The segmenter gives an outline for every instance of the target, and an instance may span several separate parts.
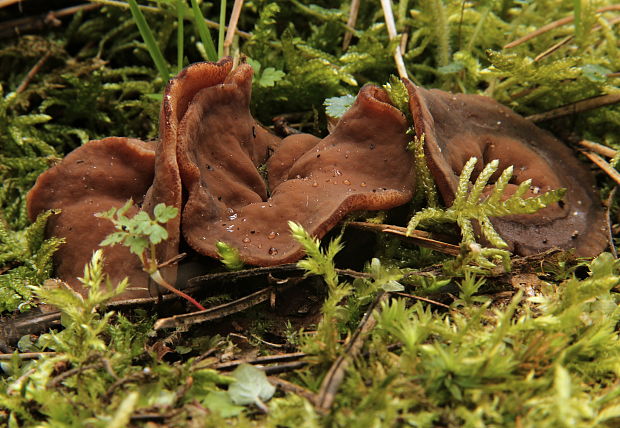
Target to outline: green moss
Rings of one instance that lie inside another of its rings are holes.
[[[461,277],[414,274],[387,266],[415,266],[429,271],[433,262],[446,260],[396,241],[389,242],[358,279],[346,282],[335,268],[334,256],[346,242],[336,241],[325,248],[298,228],[296,233],[309,255],[299,266],[324,279],[328,293],[316,331],[287,331],[309,355],[307,366],[282,377],[316,392],[328,369],[377,293],[407,283],[406,293],[437,293],[448,287],[454,295],[442,294],[450,309],[430,303],[390,297],[375,314],[378,324],[365,340],[359,357],[349,367],[330,414],[317,413],[311,402],[297,394],[277,392],[266,415],[232,405],[225,388],[233,379],[190,357],[210,349],[228,356],[238,351],[230,340],[209,340],[208,346],[179,346],[178,362],[165,361],[166,345],[192,331],[162,339],[151,330],[153,317],[144,311],[120,315],[104,310],[111,296],[96,259],[84,279],[91,287],[90,296],[80,297],[68,290],[40,288],[51,273],[51,256],[61,241],[42,237],[48,212],[31,224],[26,214],[25,197],[38,175],[85,141],[113,135],[152,139],[157,136],[159,106],[164,82],[155,69],[148,50],[126,8],[108,5],[64,19],[62,27],[0,41],[0,311],[25,310],[42,297],[63,310],[63,330],[41,335],[32,350],[55,350],[56,355],[28,362],[16,358],[5,364],[0,390],[0,424],[12,426],[121,426],[138,413],[159,414],[168,425],[303,426],[514,426],[616,426],[620,419],[618,313],[618,264],[608,253],[578,266],[591,272],[577,277],[570,260],[544,260],[527,268],[547,281],[503,300],[480,295],[493,280],[471,266],[508,255],[498,248],[463,252]],[[592,96],[618,92],[618,25],[610,25],[611,14],[595,14],[595,9],[610,3],[549,0],[530,2],[497,1],[465,2],[460,0],[404,1],[394,7],[397,29],[409,35],[404,57],[411,79],[424,86],[488,95],[524,114],[539,113]],[[389,41],[379,2],[362,2],[350,47],[341,47],[351,2],[259,0],[246,2],[238,27],[252,35],[238,40],[232,47],[262,66],[254,83],[252,110],[267,126],[274,115],[294,112],[314,119],[325,130],[322,114],[325,98],[354,95],[364,83],[385,84],[395,72],[392,54],[398,40]],[[141,1],[145,18],[169,71],[205,58],[189,1]],[[450,218],[463,226],[464,243],[475,247],[468,221],[521,209],[534,209],[558,198],[557,192],[536,201],[477,205],[481,182],[470,189],[462,185],[460,205],[442,209],[433,197],[432,184],[424,174],[420,140],[412,144],[426,197],[414,222]],[[576,135],[620,149],[620,108],[615,104],[542,125],[569,129]],[[557,27],[518,46],[504,50],[503,45],[567,15],[576,18],[575,23]],[[218,21],[220,3],[196,2],[207,19]],[[547,56],[537,57],[566,36],[574,39]],[[502,240],[489,226],[483,230],[489,240],[501,248]],[[601,175],[600,189],[612,189],[612,183]],[[42,66],[29,78],[28,74],[43,57]],[[177,32],[179,13],[186,24]]]

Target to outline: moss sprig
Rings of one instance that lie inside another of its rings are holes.
[[[500,256],[506,262],[508,255],[503,249],[509,247],[493,226],[489,218],[520,214],[531,214],[551,204],[560,201],[567,189],[555,189],[536,196],[524,199],[523,195],[530,189],[531,180],[526,180],[519,184],[512,195],[506,195],[507,186],[512,176],[513,170],[512,166],[505,169],[489,191],[488,187],[490,178],[498,169],[499,161],[495,160],[486,165],[472,186],[470,182],[471,175],[477,162],[477,158],[473,157],[468,160],[461,172],[453,204],[448,208],[428,207],[416,213],[409,222],[407,232],[410,233],[420,225],[449,222],[456,223],[460,228],[462,236],[461,243],[466,252],[473,251],[476,259],[484,260],[488,256]],[[481,248],[477,243],[472,220],[478,222],[482,234],[487,241],[496,248],[490,250]],[[484,191],[488,194],[483,197]]]

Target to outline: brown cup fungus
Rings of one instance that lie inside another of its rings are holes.
[[[460,172],[467,161],[474,156],[479,160],[472,177],[476,178],[485,164],[495,159],[499,159],[499,169],[489,182],[497,178],[502,170],[513,165],[514,173],[510,185],[514,189],[527,178],[532,180],[530,191],[525,197],[560,188],[567,188],[564,199],[533,214],[509,216],[491,219],[495,228],[508,244],[511,251],[521,255],[528,255],[554,247],[566,249],[575,248],[577,256],[596,256],[606,247],[606,224],[592,174],[581,164],[568,147],[548,133],[494,100],[484,96],[449,93],[437,90],[429,90],[415,86],[407,81],[406,85],[410,96],[410,108],[418,137],[424,135],[426,160],[445,204],[450,205],[454,199]]]
[[[34,220],[39,213],[51,209],[61,209],[60,213],[48,219],[46,235],[64,237],[66,241],[54,255],[55,274],[81,293],[86,293],[77,277],[83,276],[85,264],[90,261],[93,253],[105,237],[114,231],[114,226],[109,220],[95,217],[95,213],[122,206],[131,197],[138,205],[143,201],[145,193],[153,181],[155,154],[153,144],[134,139],[112,137],[89,142],[67,155],[62,162],[39,176],[35,185],[28,194],[27,199],[29,217]],[[125,247],[117,246],[104,248],[105,268],[114,285],[128,275],[131,288],[124,293],[124,298],[148,297],[148,275],[142,271],[138,258]],[[126,214],[131,217],[137,213],[138,209],[135,205]]]
[[[390,104],[386,93],[379,88],[368,86],[362,89],[356,102],[342,118],[332,134],[322,140],[304,134],[289,137],[280,143],[267,163],[268,179],[266,184],[255,167],[266,159],[266,147],[274,144],[259,131],[249,112],[252,71],[248,65],[240,65],[226,80],[224,84],[204,89],[196,95],[180,126],[178,153],[181,178],[189,196],[183,209],[182,228],[184,237],[190,246],[201,254],[217,257],[216,242],[221,241],[237,249],[243,261],[253,265],[273,265],[298,260],[302,255],[302,246],[291,237],[287,221],[299,222],[311,235],[322,237],[351,211],[388,209],[406,203],[412,196],[414,174],[411,157],[407,152],[406,120],[403,114]]]
[[[108,220],[95,217],[95,213],[122,206],[129,197],[150,214],[159,202],[179,208],[180,216],[165,225],[170,238],[157,246],[157,258],[160,263],[177,256],[181,237],[199,254],[217,258],[216,242],[222,241],[237,249],[243,262],[253,265],[273,265],[299,260],[303,250],[290,234],[288,221],[298,222],[312,235],[321,238],[351,211],[389,209],[409,202],[416,182],[412,156],[406,149],[409,139],[407,118],[390,103],[385,90],[368,85],[324,140],[304,133],[281,139],[269,133],[252,118],[249,108],[253,70],[244,63],[233,69],[230,58],[218,62],[192,64],[170,81],[164,94],[160,119],[160,139],[155,145],[122,137],[90,142],[70,153],[61,163],[42,174],[27,197],[30,218],[47,209],[62,209],[62,213],[49,219],[47,233],[67,239],[55,256],[56,275],[82,293],[78,278],[93,252],[114,226]],[[533,178],[532,194],[562,187],[568,188],[566,199],[533,215],[493,219],[495,226],[514,251],[524,255],[556,246],[563,248],[576,247],[578,255],[593,255],[602,250],[605,242],[603,217],[590,174],[560,141],[489,98],[424,90],[407,82],[416,134],[425,136],[427,162],[446,205],[453,201],[458,174],[469,157],[477,156],[481,163],[498,158],[501,168],[515,165],[515,185],[528,178]],[[137,257],[121,246],[105,247],[106,270],[114,283],[128,275],[132,288],[121,298],[146,297],[154,293]],[[164,278],[175,283],[176,266],[163,269]]]

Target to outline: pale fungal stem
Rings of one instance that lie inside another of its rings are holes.
[[[395,22],[392,10],[391,1],[389,0],[381,0],[381,3],[390,40],[392,40],[398,37],[397,35]],[[401,79],[408,78],[408,75],[405,66],[400,44],[396,46],[394,53],[394,58],[398,72]]]
[[[243,0],[235,0],[232,11],[228,27],[224,44],[224,55],[227,56],[230,54],[230,48],[233,42],[234,37],[240,15],[243,5]]]
[[[361,0],[352,0],[351,2],[349,15],[347,23],[347,26],[353,28],[355,27],[359,10]],[[347,30],[344,35],[342,47],[343,51],[346,51],[351,41],[353,34],[352,30]]]

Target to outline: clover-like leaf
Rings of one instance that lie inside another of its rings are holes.
[[[249,364],[240,364],[231,374],[237,381],[230,385],[228,389],[228,393],[234,403],[240,405],[256,404],[262,410],[267,410],[264,401],[269,400],[274,395],[276,388],[268,382],[265,372]]]
[[[152,224],[149,228],[149,239],[151,243],[156,244],[160,243],[168,238],[168,234],[167,230],[163,227],[157,224]]]
[[[172,206],[168,206],[163,203],[155,205],[154,212],[154,216],[156,221],[160,223],[165,223],[174,218],[178,215],[178,209]]]
[[[355,97],[349,94],[343,96],[337,97],[333,97],[325,99],[324,104],[326,111],[327,116],[335,118],[339,118],[343,116],[345,112],[349,109],[355,100]]]
[[[218,414],[222,417],[226,418],[240,415],[244,408],[244,407],[234,404],[232,398],[224,391],[210,391],[204,399],[205,406],[211,411]]]
[[[270,87],[274,86],[276,82],[280,81],[285,75],[285,73],[272,67],[265,68],[257,82],[258,85],[262,87]]]

